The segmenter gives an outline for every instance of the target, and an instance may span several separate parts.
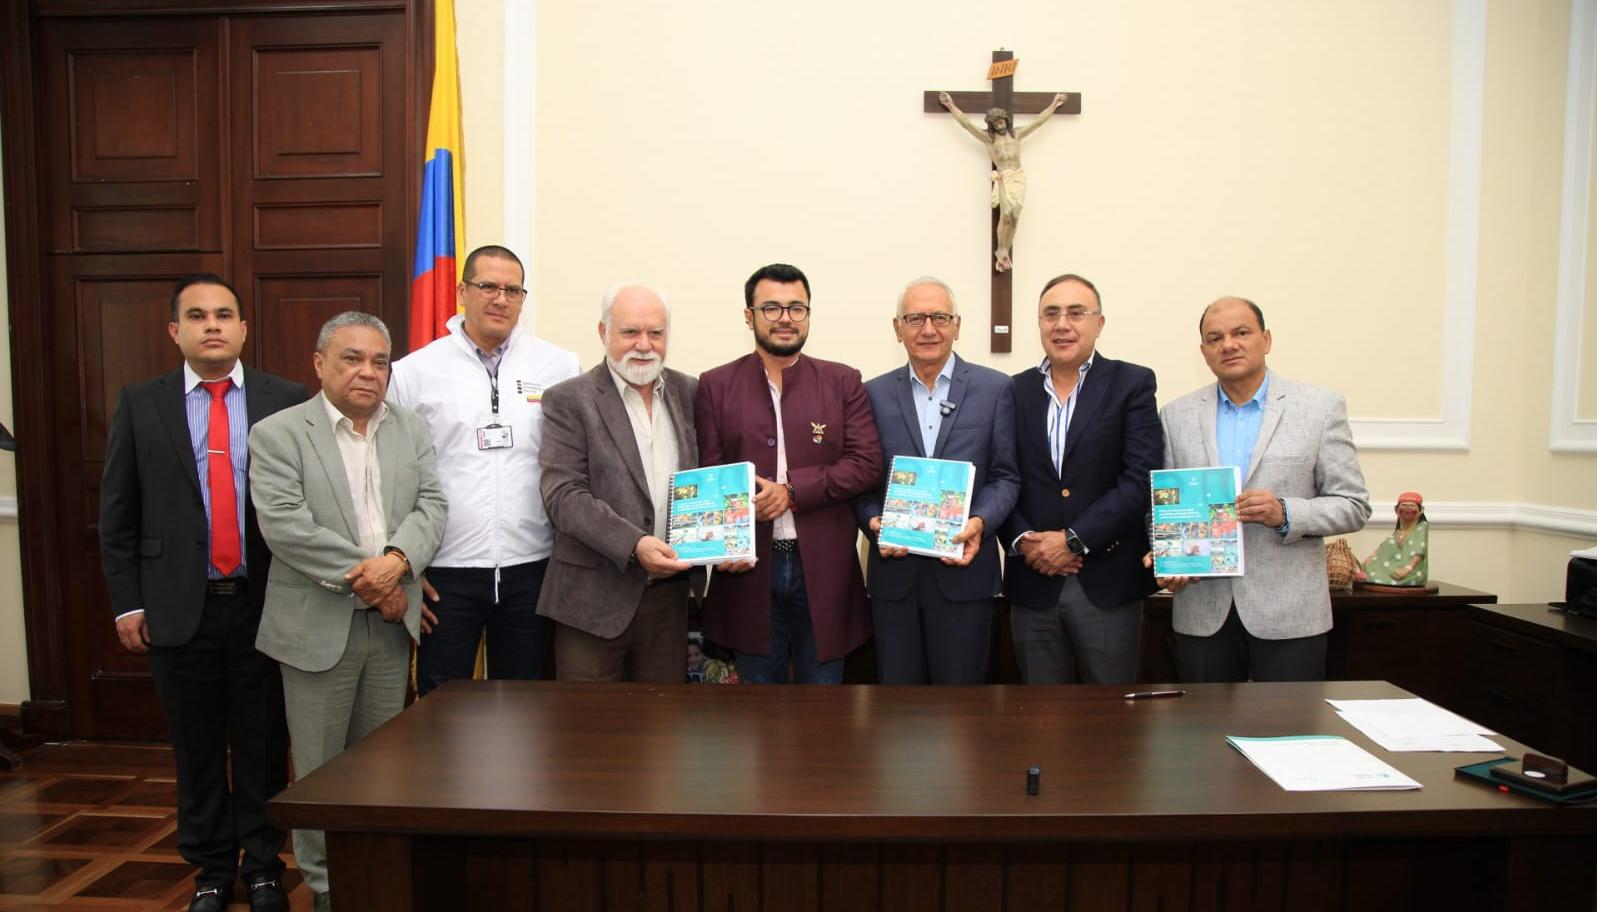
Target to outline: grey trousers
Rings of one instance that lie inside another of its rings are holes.
[[[1011,608],[1011,625],[1016,658],[1023,680],[1029,684],[1077,683],[1078,672],[1081,683],[1131,684],[1136,680],[1140,648],[1141,600],[1103,608],[1092,603],[1083,590],[1077,576],[1066,576],[1059,600],[1054,606],[1033,607],[1014,604]]]
[[[295,777],[307,775],[402,711],[409,666],[409,633],[402,623],[385,623],[379,610],[352,610],[349,637],[344,654],[333,668],[323,672],[307,672],[285,664],[281,666],[286,712]],[[293,835],[295,863],[313,893],[329,892],[325,834],[318,830],[294,830]]]

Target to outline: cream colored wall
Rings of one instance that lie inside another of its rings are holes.
[[[18,704],[29,698],[24,619],[22,607],[19,528],[16,518],[16,462],[14,453],[0,452],[0,704]],[[9,304],[5,256],[5,226],[0,219],[0,422],[15,431],[12,389]],[[0,196],[1,210],[4,196]]]

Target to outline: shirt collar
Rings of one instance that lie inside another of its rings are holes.
[[[1222,405],[1239,409],[1255,404],[1262,410],[1267,402],[1267,394],[1270,378],[1268,369],[1264,378],[1255,394],[1246,402],[1239,406],[1234,405],[1218,382],[1216,386],[1217,395]]]
[[[934,388],[939,381],[947,381],[951,384],[952,377],[956,356],[952,352],[947,359],[934,380]],[[914,369],[913,364],[908,364],[905,369],[912,384],[922,385],[920,380]]]
[[[1096,357],[1096,351],[1078,368],[1078,379],[1085,376],[1093,365]],[[1051,361],[1045,356],[1038,366],[1038,370],[1046,379],[1051,378]]]
[[[199,384],[203,382],[200,377],[186,361],[183,365],[184,387],[185,394],[193,392]],[[228,379],[232,380],[234,386],[242,390],[244,386],[244,372],[241,360],[236,360],[233,369],[228,375]]]
[[[520,330],[519,324],[514,326],[504,342],[494,348],[491,352],[482,350],[466,333],[464,326],[464,315],[456,314],[447,321],[446,327],[452,334],[457,335],[462,343],[473,353],[492,358],[501,358]]]
[[[619,393],[624,397],[629,391],[641,396],[609,363],[606,358],[606,367]],[[654,394],[663,395],[665,390],[664,377],[665,377],[663,369],[661,373],[656,379],[652,387]]]
[[[340,427],[346,427],[353,433],[353,420],[344,414],[334,406],[324,393],[322,399],[328,418],[335,430]],[[364,437],[370,438],[388,411],[387,402],[381,402],[376,412],[367,422],[367,429]]]

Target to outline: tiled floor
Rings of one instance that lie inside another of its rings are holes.
[[[169,749],[157,747],[77,743],[46,746],[28,754],[21,771],[0,774],[0,912],[28,910],[121,912],[125,910],[184,910],[191,896],[193,870],[175,851],[175,789]],[[285,851],[289,869],[285,881],[294,911],[311,909],[311,899]],[[231,909],[247,910],[240,885]]]

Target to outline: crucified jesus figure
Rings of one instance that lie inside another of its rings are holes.
[[[954,103],[948,92],[941,92],[937,98],[962,127],[985,145],[994,168],[992,175],[991,206],[999,210],[999,219],[996,231],[995,270],[1002,273],[1012,267],[1011,250],[1025,196],[1025,176],[1020,164],[1019,143],[1048,120],[1066,100],[1065,94],[1056,94],[1051,104],[1033,121],[1016,134],[1008,111],[994,106],[986,115],[986,130],[978,126]]]

